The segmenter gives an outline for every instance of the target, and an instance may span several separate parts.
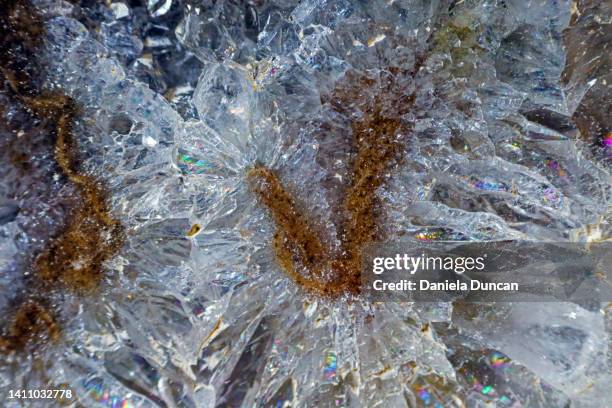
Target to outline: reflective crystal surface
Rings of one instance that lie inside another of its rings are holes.
[[[74,390],[82,407],[335,407],[603,407],[610,402],[610,305],[589,307],[568,303],[453,304],[449,303],[372,303],[352,294],[329,300],[306,292],[287,276],[271,248],[276,224],[252,192],[245,175],[256,165],[273,169],[334,248],[338,249],[338,209],[354,153],[347,144],[352,122],[365,116],[370,105],[407,126],[401,156],[377,194],[384,206],[383,228],[388,240],[472,240],[591,241],[609,238],[611,133],[610,124],[610,6],[594,1],[401,0],[391,1],[308,0],[214,1],[169,0],[86,2],[35,0],[44,18],[45,35],[40,57],[45,67],[44,89],[61,90],[79,103],[81,115],[74,125],[84,173],[95,175],[109,190],[111,209],[127,230],[124,247],[107,262],[105,284],[95,295],[65,294],[61,309],[62,341],[41,347],[37,355],[0,356],[0,395],[11,389],[55,388],[63,384]],[[32,169],[23,176],[7,158],[0,163],[0,310],[6,310],[24,284],[28,256],[54,235],[63,216],[61,184],[52,184],[49,148],[30,152]],[[2,143],[14,143],[16,135],[3,132]],[[25,401],[26,406],[48,406],[43,402]],[[347,95],[335,100],[339,88]]]

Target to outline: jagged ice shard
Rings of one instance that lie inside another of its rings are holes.
[[[0,306],[8,317],[33,296],[59,326],[31,351],[12,351],[0,354],[0,396],[12,389],[71,388],[76,396],[67,406],[108,407],[603,407],[611,401],[610,303],[590,307],[567,302],[481,304],[369,302],[356,286],[362,249],[369,243],[399,240],[538,241],[589,241],[609,239],[612,132],[610,125],[610,5],[599,1],[448,0],[360,1],[339,0],[195,1],[183,0],[80,2],[31,0],[44,28],[36,58],[42,67],[40,93],[61,91],[77,105],[70,128],[78,150],[78,172],[58,161],[58,145],[46,146],[38,133],[19,143],[17,128],[0,127],[2,146],[23,143],[31,158],[2,153],[0,193]],[[122,223],[121,245],[105,235],[111,221],[96,223],[108,248],[94,291],[66,290],[66,277],[41,301],[26,289],[36,277],[28,263],[69,224],[75,191],[88,191],[100,182],[107,204],[96,217]],[[16,106],[27,98],[7,84],[0,93],[2,122],[13,123],[26,114]],[[9,406],[54,406],[49,401],[8,401]],[[7,316],[3,334],[13,333]]]

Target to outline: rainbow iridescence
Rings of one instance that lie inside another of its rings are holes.
[[[94,379],[87,381],[83,380],[83,386],[86,390],[88,395],[94,400],[111,408],[130,408],[134,406],[129,398],[110,394],[104,387],[103,381],[99,379]]]
[[[325,357],[324,378],[328,381],[333,381],[336,379],[337,363],[337,358],[335,354],[331,352],[328,352]]]

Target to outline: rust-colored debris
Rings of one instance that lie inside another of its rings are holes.
[[[102,267],[104,262],[121,246],[123,239],[123,230],[120,222],[110,215],[106,197],[106,192],[95,178],[79,173],[75,166],[76,146],[71,130],[75,112],[73,103],[69,98],[60,95],[54,99],[56,107],[44,96],[29,105],[34,109],[33,105],[44,105],[43,111],[54,108],[49,113],[54,113],[59,117],[56,122],[55,160],[68,180],[78,188],[80,202],[73,211],[63,231],[54,239],[49,244],[37,258],[34,267],[37,276],[46,283],[59,284],[74,292],[90,292],[97,289],[103,277]]]
[[[249,171],[248,177],[252,184],[253,191],[259,196],[262,202],[270,211],[278,228],[275,234],[273,243],[278,261],[292,279],[301,286],[308,290],[321,294],[330,294],[335,293],[335,287],[332,282],[326,282],[325,277],[330,265],[329,254],[316,233],[306,218],[297,207],[291,195],[283,186],[275,173],[269,169],[262,167],[257,167]]]
[[[21,304],[14,316],[12,322],[6,335],[0,338],[0,350],[5,352],[10,351],[21,350],[30,344],[50,341],[54,342],[58,340],[60,336],[60,329],[55,317],[48,307],[35,300],[28,300]]]
[[[201,227],[200,225],[196,223],[197,224],[193,224],[190,229],[187,233],[186,236],[192,238],[190,237],[194,237],[201,231]]]
[[[111,216],[107,202],[107,191],[94,177],[79,172],[77,161],[78,148],[71,129],[79,111],[73,100],[60,92],[48,93],[41,91],[37,82],[43,73],[36,61],[37,46],[41,43],[43,32],[42,20],[28,0],[6,0],[0,7],[0,69],[6,92],[14,103],[28,113],[32,122],[39,122],[38,129],[55,140],[53,155],[58,169],[65,177],[66,183],[74,186],[75,196],[68,200],[67,205],[71,207],[58,234],[47,242],[43,249],[33,260],[30,269],[32,279],[28,283],[27,292],[0,338],[0,351],[22,350],[31,344],[38,344],[42,341],[54,341],[60,337],[60,329],[55,308],[49,306],[53,293],[66,290],[78,294],[90,294],[98,289],[104,277],[103,265],[122,245],[124,234],[120,222]],[[13,161],[19,163],[24,162],[16,155]]]
[[[362,253],[365,246],[385,238],[380,225],[380,209],[382,204],[376,192],[384,185],[388,172],[403,159],[403,142],[410,129],[401,118],[411,107],[414,102],[414,97],[395,86],[395,76],[411,74],[397,69],[389,69],[386,73],[377,78],[349,73],[343,83],[324,99],[333,109],[347,117],[353,117],[352,113],[359,111],[361,119],[351,121],[351,146],[353,151],[348,182],[343,196],[338,233],[341,244],[340,251],[335,251],[323,241],[305,214],[299,210],[293,197],[283,185],[274,171],[263,167],[257,167],[249,171],[247,176],[254,191],[262,203],[269,209],[277,227],[273,242],[278,261],[287,274],[300,286],[313,293],[326,296],[336,296],[347,293],[356,294],[360,293]]]

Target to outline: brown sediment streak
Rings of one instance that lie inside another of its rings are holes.
[[[264,167],[256,167],[248,172],[248,177],[252,184],[253,191],[258,195],[265,206],[270,209],[275,222],[278,228],[275,234],[273,243],[279,263],[294,281],[306,289],[319,294],[328,294],[334,291],[334,286],[326,282],[325,275],[330,265],[329,253],[306,218],[297,207],[291,195],[282,185],[276,173]]]
[[[348,77],[349,86],[336,89],[332,98],[332,106],[340,112],[350,116],[351,101],[357,101],[357,107],[362,113],[362,119],[351,121],[352,145],[357,154],[351,164],[352,171],[349,177],[349,186],[346,192],[344,203],[347,216],[341,227],[341,241],[343,245],[343,255],[340,259],[342,281],[346,291],[358,292],[361,284],[362,253],[365,246],[385,238],[379,223],[382,204],[377,193],[379,189],[384,183],[390,169],[401,161],[403,150],[402,144],[409,130],[407,125],[400,118],[414,104],[414,95],[404,95],[399,88],[395,86],[395,76],[409,75],[405,72],[392,68],[376,82],[366,77]],[[381,88],[371,100],[359,101],[359,92],[375,86]],[[383,112],[383,106],[392,106],[391,111]]]
[[[0,350],[18,350],[23,349],[30,344],[41,341],[57,341],[60,336],[60,331],[58,323],[49,308],[39,301],[31,300],[26,300],[19,308],[14,316],[7,334],[0,338]]]
[[[401,161],[403,150],[402,139],[408,134],[409,128],[400,118],[413,105],[414,95],[406,95],[394,86],[394,76],[408,73],[390,69],[389,74],[376,80],[363,76],[348,75],[346,85],[336,88],[328,100],[335,111],[349,116],[356,108],[361,112],[360,120],[353,120],[351,124],[354,157],[350,165],[349,181],[344,194],[341,217],[342,221],[338,227],[341,250],[336,253],[323,240],[303,213],[298,208],[294,199],[272,170],[260,166],[250,170],[247,176],[255,193],[270,212],[277,228],[273,242],[278,261],[287,274],[300,286],[309,291],[320,295],[333,296],[344,294],[356,294],[360,293],[362,253],[366,245],[381,240],[384,236],[380,223],[380,209],[382,204],[376,191],[384,185],[388,173],[394,165]],[[361,91],[371,89],[375,86],[381,88],[374,98],[361,98]],[[391,112],[385,112],[383,106],[395,106]]]
[[[120,222],[111,217],[106,198],[107,193],[95,178],[79,173],[76,167],[76,145],[72,133],[72,126],[76,111],[71,100],[63,96],[58,96],[55,101],[63,103],[55,107],[59,116],[56,122],[55,160],[68,180],[78,188],[80,202],[71,215],[63,231],[54,239],[49,244],[37,258],[34,267],[36,274],[41,280],[53,284],[60,284],[65,288],[77,293],[88,293],[98,288],[103,278],[103,265],[121,246],[123,239],[123,230]],[[46,98],[34,102],[48,106],[50,102]]]
[[[29,269],[31,277],[27,291],[0,339],[0,351],[8,352],[23,349],[43,341],[54,341],[60,338],[60,326],[52,297],[54,293],[67,291],[81,295],[90,294],[98,290],[104,277],[103,265],[122,245],[124,235],[121,223],[112,217],[107,202],[107,192],[96,178],[79,172],[77,161],[78,147],[73,134],[73,124],[78,115],[78,108],[73,100],[60,92],[48,93],[42,91],[36,81],[42,72],[36,61],[36,48],[43,38],[42,20],[32,5],[27,0],[8,0],[0,6],[0,71],[4,80],[8,85],[7,92],[16,105],[29,113],[31,119],[40,121],[39,130],[55,139],[53,156],[57,166],[69,184],[75,186],[75,194],[67,204],[71,206],[57,235],[50,239],[39,254],[34,257]]]
[[[67,98],[57,122],[55,152],[54,156],[57,163],[70,182],[77,186],[81,203],[76,209],[65,231],[50,244],[50,248],[38,257],[37,268],[43,279],[58,278],[72,291],[84,291],[97,288],[102,277],[102,265],[123,245],[124,231],[120,222],[111,215],[107,201],[108,194],[103,185],[94,177],[80,173],[76,164],[77,145],[72,132],[76,111],[73,101]],[[48,273],[50,268],[56,270],[50,276]],[[80,267],[74,266],[76,261]]]

